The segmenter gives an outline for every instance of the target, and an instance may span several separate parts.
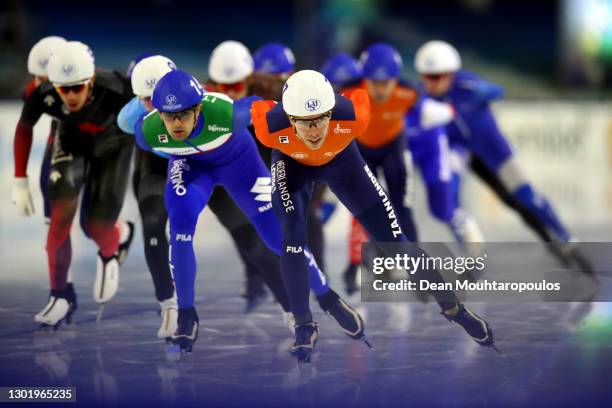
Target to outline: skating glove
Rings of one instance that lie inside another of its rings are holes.
[[[420,127],[425,130],[440,126],[445,126],[454,119],[455,113],[453,107],[449,104],[437,101],[430,98],[425,98],[422,103],[421,108],[420,123]]]
[[[27,177],[16,177],[13,183],[13,187],[11,195],[11,201],[17,208],[19,215],[26,217],[33,215],[35,211]]]

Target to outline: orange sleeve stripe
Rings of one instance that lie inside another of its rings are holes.
[[[264,145],[271,148],[275,147],[269,132],[266,116],[267,112],[275,105],[276,102],[263,100],[253,102],[251,109],[251,116],[255,130],[255,134],[259,141]]]
[[[350,98],[353,103],[357,125],[356,134],[357,132],[357,137],[361,136],[365,132],[369,125],[370,119],[370,102],[369,97],[366,91],[362,89],[356,89],[351,92],[351,96]]]

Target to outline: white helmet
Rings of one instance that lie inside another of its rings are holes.
[[[441,41],[429,41],[422,45],[417,52],[415,58],[415,69],[420,74],[439,74],[455,72],[461,69],[461,58],[457,50],[451,44]]]
[[[245,45],[236,41],[224,41],[217,46],[212,52],[209,61],[208,72],[210,79],[219,84],[228,84],[242,81],[253,73],[253,59],[249,51]]]
[[[303,70],[295,73],[289,77],[285,84],[283,89],[282,100],[284,110],[288,115],[300,117],[323,114],[331,110],[335,105],[335,95],[331,84],[323,74],[313,70]]]
[[[131,82],[134,94],[140,97],[151,97],[156,84],[162,76],[171,71],[176,69],[176,66],[172,60],[160,55],[156,55],[142,59],[136,64],[133,69],[131,78]]]
[[[70,41],[60,45],[50,58],[48,68],[48,76],[50,81],[55,84],[62,85],[68,85],[82,83],[87,81],[93,77],[95,72],[95,65],[93,53],[87,45],[77,41]]]
[[[29,73],[36,76],[47,76],[47,68],[50,55],[62,44],[67,43],[64,38],[57,36],[49,36],[38,41],[32,48],[28,56],[28,62],[27,64]]]

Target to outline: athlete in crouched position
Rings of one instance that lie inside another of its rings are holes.
[[[96,302],[102,305],[114,296],[118,287],[122,229],[117,221],[123,202],[127,183],[125,175],[129,170],[133,141],[115,125],[115,118],[120,109],[131,97],[130,85],[126,78],[115,72],[95,72],[94,58],[90,49],[83,43],[72,41],[59,45],[48,60],[48,81],[38,86],[26,97],[15,135],[15,188],[27,188],[27,165],[32,139],[33,127],[43,113],[55,117],[58,124],[53,144],[47,185],[50,209],[50,222],[46,243],[51,289],[48,305],[35,316],[35,321],[48,328],[56,328],[63,321],[68,321],[76,308],[76,295],[67,277],[71,259],[70,229],[76,212],[79,194],[83,188],[84,230],[99,248],[96,275],[93,293]],[[23,203],[23,197],[30,195],[22,192],[12,197],[20,197],[15,203],[19,208]]]
[[[177,293],[179,310],[178,328],[172,339],[185,351],[190,351],[197,338],[199,320],[194,306],[196,266],[193,239],[198,217],[206,205],[215,186],[220,185],[227,190],[255,227],[267,246],[280,256],[281,250],[281,232],[270,201],[262,202],[258,192],[251,191],[253,185],[270,183],[270,175],[257,151],[253,138],[246,129],[250,120],[249,108],[253,98],[244,99],[235,103],[225,95],[217,93],[204,93],[196,79],[185,71],[173,70],[164,75],[155,86],[151,102],[157,110],[142,118],[136,124],[136,139],[140,147],[160,154],[169,155],[168,178],[165,191],[165,199],[170,225],[170,259]],[[323,309],[335,318],[348,335],[355,338],[364,338],[363,322],[358,314],[331,290],[308,249],[302,247],[294,249],[304,260],[310,273],[313,288]]]
[[[290,351],[301,361],[309,361],[318,337],[318,329],[309,308],[309,292],[308,263],[302,254],[306,239],[305,220],[313,183],[319,181],[325,182],[338,198],[366,229],[372,238],[379,242],[405,243],[409,241],[402,231],[389,197],[363,159],[353,140],[368,128],[370,111],[369,99],[365,90],[358,89],[353,92],[350,99],[335,94],[329,81],[317,71],[305,70],[293,74],[285,84],[281,104],[270,101],[258,101],[253,104],[251,112],[257,138],[264,144],[274,149],[272,170],[273,188],[272,204],[281,224],[282,235],[281,268],[289,294],[296,323],[296,339]],[[445,317],[461,326],[479,345],[493,346],[493,335],[487,323],[459,302],[452,291],[436,291],[433,295],[437,300]],[[427,280],[442,283],[443,277],[435,269],[427,274]]]

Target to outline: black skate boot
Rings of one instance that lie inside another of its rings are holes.
[[[128,227],[129,231],[128,237],[124,241],[119,243],[117,254],[117,259],[120,267],[122,265],[127,257],[128,252],[134,237],[135,227],[134,222],[127,221],[126,223]]]
[[[492,347],[498,351],[494,344],[493,333],[486,321],[477,315],[461,303],[457,303],[455,307],[441,312],[442,315],[452,322],[463,328],[468,335],[478,344],[484,347]]]
[[[546,246],[549,250],[559,261],[564,267],[572,268],[587,275],[594,275],[594,268],[592,262],[580,247],[580,242],[575,240],[571,240],[567,242],[555,240]]]
[[[584,252],[581,248],[579,242],[570,242],[566,244],[565,252],[567,256],[571,261],[577,270],[588,275],[594,275],[594,268],[592,262]]]
[[[345,291],[349,296],[358,291],[359,288],[357,284],[357,273],[359,265],[350,263],[346,268],[343,273],[343,279],[345,286]]]
[[[552,256],[556,258],[560,265],[566,268],[571,268],[571,259],[567,255],[563,247],[565,244],[561,242],[555,241],[546,244],[547,251],[548,250]]]
[[[295,335],[296,339],[293,345],[290,349],[290,354],[298,359],[298,362],[311,362],[311,359],[314,348],[318,339],[318,326],[314,321],[310,320],[309,321],[295,325]]]
[[[39,330],[48,331],[55,331],[63,324],[70,324],[72,321],[72,315],[77,308],[76,299],[76,294],[71,283],[70,282],[65,290],[51,290],[48,303],[45,308],[35,315],[35,321],[40,323]]]
[[[356,340],[362,340],[371,348],[370,344],[366,339],[364,332],[365,328],[363,320],[359,313],[341,298],[339,296],[336,292],[330,289],[327,293],[321,296],[317,296],[317,299],[322,310],[336,321],[346,335]]]
[[[77,303],[77,296],[72,282],[68,282],[70,283],[67,283],[66,292],[66,298],[71,305],[71,312],[67,318],[66,324],[70,324],[72,322],[71,319],[72,315],[77,309],[78,308]]]
[[[181,353],[188,353],[192,352],[192,348],[197,339],[199,330],[199,319],[195,308],[191,307],[192,308],[179,308],[178,319],[178,329],[172,337],[172,341],[174,345],[179,345]]]
[[[266,289],[260,276],[256,274],[250,274],[247,274],[246,285],[244,292],[242,296],[246,299],[245,313],[249,313],[253,311],[261,304],[267,299],[268,293]]]

